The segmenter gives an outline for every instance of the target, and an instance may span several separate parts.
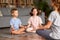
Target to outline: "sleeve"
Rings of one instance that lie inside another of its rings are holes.
[[[31,24],[31,18],[29,18],[28,23],[29,24]]]
[[[20,19],[19,21],[20,27],[22,24],[21,20]]]
[[[49,21],[54,22],[54,21],[56,18],[55,14],[53,12],[49,15],[48,19]]]
[[[13,20],[10,20],[10,25],[12,29],[13,27]]]
[[[10,20],[10,24],[12,27],[13,23],[13,22],[14,21]]]

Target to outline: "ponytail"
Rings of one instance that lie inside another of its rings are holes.
[[[60,12],[60,0],[51,0],[52,4],[53,2],[53,8],[55,5],[58,9],[59,14]]]

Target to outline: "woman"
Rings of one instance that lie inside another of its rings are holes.
[[[43,36],[44,37],[45,37],[49,40],[59,40],[60,38],[60,7],[59,9],[60,5],[59,2],[55,0],[52,0],[52,4],[54,11],[52,11],[48,19],[48,20],[47,24],[43,27],[38,28],[41,29],[47,29],[51,28],[51,32],[50,30],[37,30],[37,32],[38,34]]]

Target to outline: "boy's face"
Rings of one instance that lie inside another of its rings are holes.
[[[18,11],[17,10],[13,12],[15,13],[12,13],[12,16],[17,17],[18,17]]]

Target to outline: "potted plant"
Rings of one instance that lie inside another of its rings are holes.
[[[39,1],[34,1],[34,5],[39,9],[40,9],[46,13],[45,15],[48,17],[51,11],[51,10],[47,2],[42,0],[37,0]]]

